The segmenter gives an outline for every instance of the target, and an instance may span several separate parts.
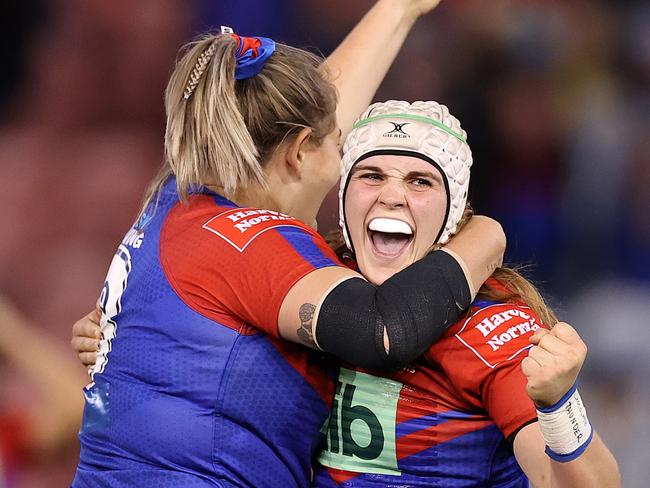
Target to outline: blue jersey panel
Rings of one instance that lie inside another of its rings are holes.
[[[150,207],[144,228],[128,233],[114,258],[100,300],[103,308],[102,345],[93,373],[93,381],[84,391],[86,402],[80,434],[81,452],[73,487],[204,487],[213,486],[296,487],[309,486],[311,477],[311,462],[319,441],[320,429],[328,414],[328,407],[321,396],[292,365],[296,357],[327,368],[326,359],[318,354],[297,347],[290,357],[263,334],[244,335],[194,311],[180,299],[168,282],[160,262],[160,235],[166,215],[178,201],[172,179],[161,194],[154,213]],[[214,202],[225,205],[226,200],[220,197]]]
[[[320,430],[329,413],[329,408],[314,389],[309,387],[302,376],[289,364],[266,337],[260,334],[240,338],[238,344],[233,348],[220,402],[222,418],[215,426],[215,450],[223,472],[228,474],[228,479],[237,479],[243,486],[298,487],[309,486],[312,460],[321,442]],[[314,351],[300,350],[300,354],[306,354],[312,365],[322,364],[324,371],[330,359]]]
[[[315,268],[319,268],[329,266],[336,266],[337,264],[324,254],[322,250],[316,245],[311,237],[304,232],[299,231],[295,228],[286,226],[288,227],[277,227],[278,231],[294,249],[298,253]]]

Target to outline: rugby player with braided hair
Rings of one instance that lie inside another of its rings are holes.
[[[529,481],[536,487],[618,487],[620,483],[616,461],[591,426],[575,382],[588,350],[575,329],[557,319],[534,286],[515,270],[499,266],[481,288],[468,313],[445,333],[422,357],[401,370],[384,373],[345,365],[340,370],[325,446],[319,457],[315,487],[378,487],[471,486],[528,487]],[[472,154],[459,121],[437,102],[390,101],[371,105],[359,119],[345,143],[339,200],[341,232],[331,240],[342,259],[353,259],[361,274],[377,286],[415,261],[446,242],[470,220],[473,211],[467,202]]]

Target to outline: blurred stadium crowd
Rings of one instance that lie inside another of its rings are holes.
[[[590,348],[580,387],[595,426],[620,461],[624,486],[647,486],[650,473],[648,405],[650,401],[650,247],[650,4],[642,0],[490,0],[445,0],[436,12],[418,23],[376,99],[436,100],[448,105],[467,130],[475,161],[470,198],[476,211],[498,218],[508,234],[507,263],[529,264],[526,272],[545,291],[561,318],[575,325]],[[115,247],[137,212],[146,184],[162,162],[163,90],[178,48],[198,32],[227,23],[243,34],[260,34],[328,54],[366,10],[373,0],[192,0],[84,0],[5,0],[0,7],[0,397],[0,487],[65,487],[72,478],[78,449],[75,434],[79,422],[84,374],[66,343],[72,323],[92,308]],[[333,191],[321,213],[320,226],[323,232],[336,226],[336,197]]]

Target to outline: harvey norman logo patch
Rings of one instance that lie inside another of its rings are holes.
[[[515,306],[511,304],[496,304],[483,308],[466,320],[459,332],[455,334],[458,340],[474,352],[485,364],[491,368],[504,361],[511,360],[523,351],[531,347],[529,339],[541,326],[528,307]]]
[[[203,228],[217,235],[241,252],[257,237],[267,230],[282,226],[290,226],[299,228],[303,228],[297,219],[282,213],[270,210],[236,208],[221,213],[211,219],[203,225]]]

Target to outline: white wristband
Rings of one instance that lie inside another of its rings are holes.
[[[537,407],[537,413],[541,432],[546,444],[546,454],[554,460],[561,462],[567,462],[575,459],[582,454],[593,438],[593,429],[587,417],[584,406],[575,384],[558,402],[548,408]]]

